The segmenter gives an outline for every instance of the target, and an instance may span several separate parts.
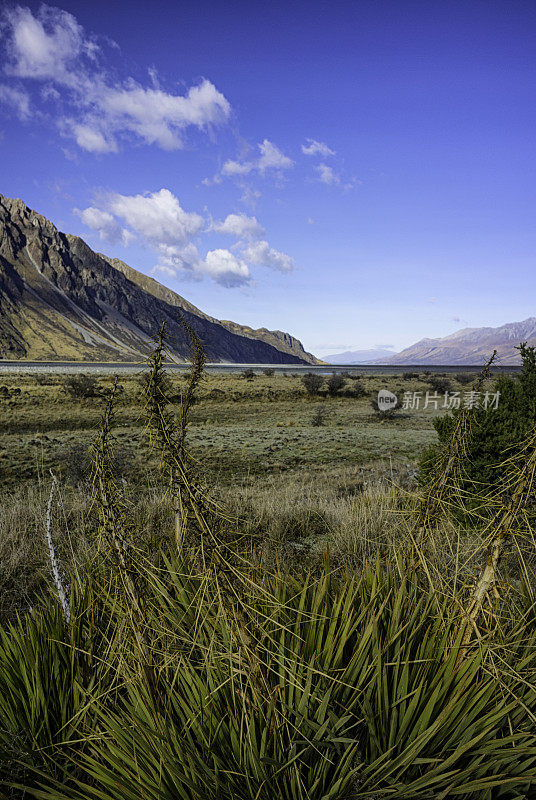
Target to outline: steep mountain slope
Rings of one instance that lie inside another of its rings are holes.
[[[496,348],[498,353],[497,364],[510,365],[521,363],[520,355],[514,348],[524,341],[536,346],[536,317],[531,317],[521,322],[508,323],[497,328],[465,328],[446,337],[434,339],[425,338],[388,359],[382,359],[375,363],[395,364],[482,365]]]
[[[273,335],[273,341],[239,333],[240,325],[235,331],[206,315],[175,293],[126,265],[93,252],[82,239],[58,231],[50,221],[30,209],[19,199],[11,200],[0,195],[0,358],[14,359],[99,360],[136,361],[145,356],[151,346],[151,338],[164,320],[167,325],[173,356],[179,361],[186,360],[189,352],[187,337],[177,320],[177,307],[197,332],[204,344],[209,361],[243,363],[316,363],[316,358],[305,352],[296,339],[291,353],[288,347],[275,347],[279,335]]]
[[[160,284],[155,280],[134,269],[120,260],[99,254],[114,267],[122,272],[129,279],[145,291],[170,304],[193,313],[222,326],[231,333],[241,336],[262,341],[273,346],[282,352],[299,358],[311,364],[322,364],[323,362],[310,353],[305,351],[302,344],[299,340],[288,333],[280,331],[270,331],[265,328],[255,329],[230,321],[217,319],[207,315],[170,289]]]

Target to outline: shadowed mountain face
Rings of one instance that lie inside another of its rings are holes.
[[[520,322],[509,323],[497,328],[466,328],[446,337],[434,339],[425,338],[388,359],[381,359],[376,363],[395,364],[468,365],[483,365],[496,349],[497,351],[497,365],[513,365],[521,363],[520,353],[514,348],[525,341],[530,345],[536,345],[536,318],[532,317]]]
[[[27,208],[21,200],[0,196],[0,358],[40,360],[136,361],[146,356],[152,346],[152,339],[162,323],[166,321],[170,348],[177,361],[185,361],[190,353],[187,337],[177,319],[177,308],[202,339],[209,361],[241,363],[319,363],[315,357],[304,351],[300,342],[288,334],[262,329],[258,331],[229,322],[221,322],[206,315],[180,296],[123,263],[94,252],[78,237],[59,232],[49,220]]]

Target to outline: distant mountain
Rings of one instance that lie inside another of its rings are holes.
[[[391,350],[381,349],[377,348],[377,349],[354,351],[348,351],[332,355],[326,356],[325,357],[326,362],[330,364],[345,364],[349,365],[361,364],[371,362],[377,359],[385,358],[393,356],[393,352]]]
[[[536,346],[536,317],[531,317],[521,322],[508,323],[500,327],[466,328],[445,337],[435,339],[425,338],[389,358],[383,359],[378,363],[409,365],[413,364],[456,365],[482,365],[496,348],[498,355],[496,363],[500,365],[513,365],[521,363],[520,355],[514,348],[524,341]]]
[[[136,361],[145,357],[162,322],[166,321],[172,355],[179,362],[188,359],[189,345],[185,332],[177,321],[177,308],[202,339],[208,360],[213,362],[314,364],[323,363],[304,350],[300,342],[289,334],[262,328],[258,330],[210,317],[176,293],[120,261],[95,253],[81,238],[59,232],[48,219],[29,209],[20,199],[9,199],[0,195],[0,359],[112,361]]]

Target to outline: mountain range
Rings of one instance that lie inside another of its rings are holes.
[[[185,361],[189,354],[189,341],[178,320],[178,310],[200,336],[209,362],[289,364],[318,364],[323,362],[304,350],[301,342],[288,333],[261,328],[257,330],[228,321],[222,321],[207,315],[179,295],[121,261],[93,251],[81,238],[60,232],[49,220],[29,208],[19,199],[10,199],[0,195],[0,359],[95,361],[140,361],[151,349],[153,337],[164,321],[167,327],[170,352],[177,362]]]
[[[324,357],[329,364],[352,365],[371,363],[375,363],[375,360],[392,356],[393,352],[390,350],[378,348],[374,348],[368,350],[350,351],[334,354]]]
[[[523,321],[504,324],[500,327],[466,328],[442,338],[425,338],[396,354],[378,361],[374,363],[408,365],[483,365],[491,355],[493,350],[497,350],[497,365],[513,365],[521,363],[519,352],[514,348],[522,342],[526,342],[530,345],[536,345],[536,317],[531,317]]]

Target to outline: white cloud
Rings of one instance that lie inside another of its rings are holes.
[[[257,168],[262,174],[268,169],[274,169],[278,170],[291,168],[294,164],[294,162],[290,158],[286,156],[271,142],[266,139],[259,145],[261,156],[257,164]]]
[[[319,173],[319,181],[328,185],[336,185],[340,184],[340,176],[336,174],[332,167],[322,164],[314,168]]]
[[[319,155],[318,156],[326,157],[335,155],[335,151],[329,148],[327,144],[308,138],[307,140],[308,144],[300,146],[303,154],[313,156]]]
[[[295,267],[295,262],[291,257],[284,253],[276,250],[270,247],[267,241],[261,241],[250,244],[242,253],[243,258],[253,264],[262,265],[283,272],[291,272]]]
[[[107,139],[101,131],[88,124],[80,125],[68,120],[66,127],[70,127],[77,143],[81,148],[90,152],[100,153],[113,152],[117,152],[118,148],[114,139]]]
[[[255,171],[263,175],[269,170],[280,171],[288,169],[294,166],[294,161],[284,154],[277,146],[267,139],[257,145],[261,155],[257,158],[243,161],[227,160],[224,164],[221,171],[221,175],[235,177],[245,175]],[[218,181],[218,175],[214,180]]]
[[[178,198],[169,189],[161,189],[160,191],[143,195],[139,194],[132,196],[113,194],[108,197],[106,204],[107,210],[124,221],[127,225],[153,245],[160,246],[166,246],[185,245],[201,231],[205,224],[203,217],[193,212],[186,212],[180,205]]]
[[[83,30],[72,14],[59,9],[42,4],[35,17],[29,8],[19,6],[5,11],[5,18],[11,35],[7,47],[10,60],[6,67],[6,72],[19,77],[45,80],[50,79],[66,85],[73,85],[77,79],[70,69],[71,64],[81,56],[85,55],[93,58],[98,48],[94,42],[84,36]]]
[[[180,149],[183,145],[181,131],[190,126],[202,129],[210,125],[224,122],[230,113],[230,105],[226,99],[209,80],[203,80],[199,85],[191,87],[185,96],[169,94],[159,89],[146,89],[134,83],[125,88],[116,88],[106,87],[102,95],[101,106],[106,116],[106,129],[113,131],[128,131],[138,136],[148,144],[156,144],[164,150]],[[93,121],[100,125],[98,118]]]
[[[248,265],[226,249],[216,249],[207,253],[204,264],[203,270],[221,284],[228,287],[243,285],[250,282],[251,277]]]
[[[4,85],[0,85],[0,102],[10,106],[14,109],[20,120],[27,121],[30,117],[30,98],[26,91]]]
[[[43,4],[35,15],[29,9],[18,6],[4,14],[4,27],[7,32],[7,56],[6,73],[22,78],[48,82],[43,99],[56,102],[64,101],[68,110],[59,112],[57,122],[63,134],[73,136],[80,148],[97,153],[113,152],[119,149],[118,141],[128,137],[169,150],[179,149],[184,146],[184,133],[189,127],[201,130],[226,122],[231,112],[230,104],[209,80],[204,79],[181,96],[160,89],[153,70],[150,89],[130,79],[120,83],[96,62],[101,49],[86,34],[72,14]]]
[[[97,231],[101,240],[105,240],[112,244],[120,243],[126,246],[135,238],[133,234],[127,230],[122,228],[112,214],[93,206],[82,210],[75,209],[75,213],[80,217],[83,223],[93,230]]]
[[[245,162],[241,163],[233,160],[227,160],[224,164],[221,171],[223,175],[230,176],[242,175],[247,174],[257,167],[254,162]]]
[[[103,196],[99,205],[93,205],[81,211],[75,210],[85,224],[109,242],[128,245],[134,237],[155,251],[158,261],[155,270],[169,277],[199,280],[205,276],[228,288],[249,284],[251,280],[250,265],[261,265],[283,272],[290,272],[295,266],[294,260],[289,256],[270,247],[267,241],[258,239],[266,233],[256,218],[241,214],[229,214],[223,221],[215,223],[194,212],[188,212],[182,208],[178,199],[170,190],[164,188],[156,192],[134,195],[125,195],[114,193]],[[238,241],[231,249],[219,248],[208,251],[204,258],[200,255],[197,244],[199,236],[210,231],[235,237]]]
[[[255,217],[249,217],[244,214],[229,214],[224,221],[213,224],[212,229],[216,232],[236,236],[237,238],[250,237],[257,238],[265,234],[265,230],[259,223]]]

